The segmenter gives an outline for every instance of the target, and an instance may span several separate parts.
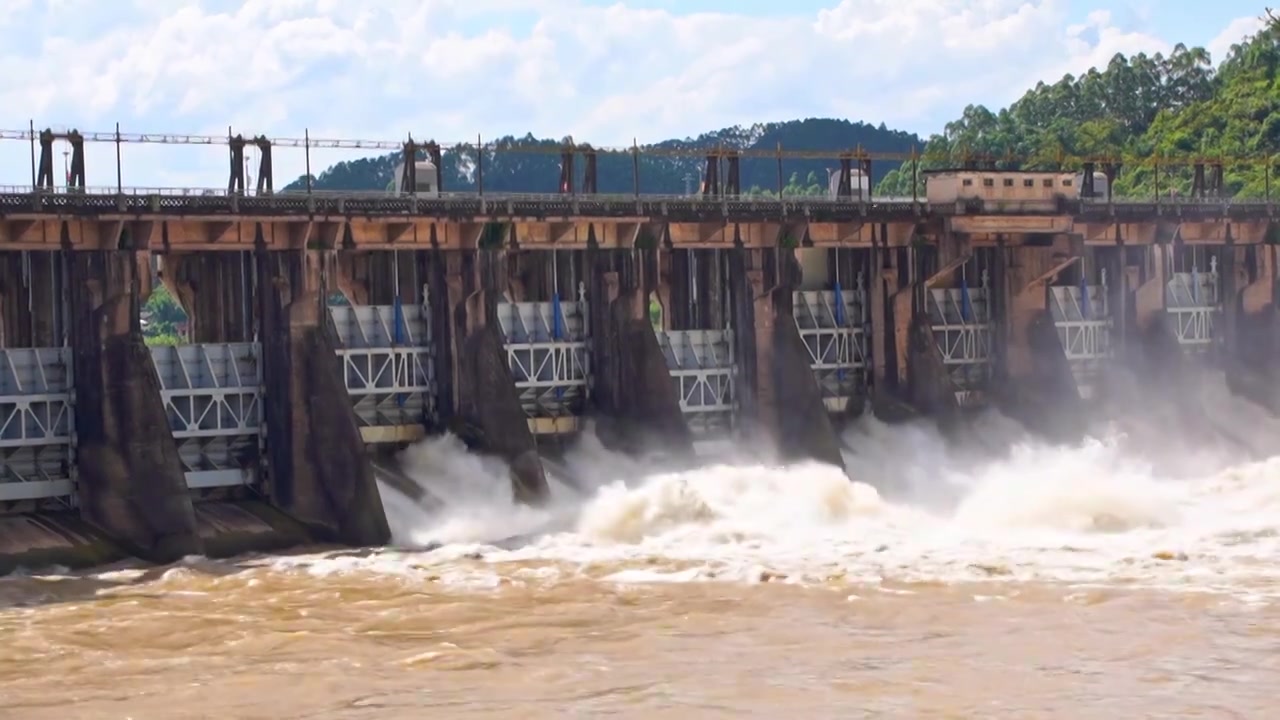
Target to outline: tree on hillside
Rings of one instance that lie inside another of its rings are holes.
[[[910,196],[913,175],[917,178],[917,192],[924,193],[922,170],[957,166],[978,159],[994,159],[1005,167],[1078,170],[1084,158],[1119,160],[1122,169],[1114,189],[1121,195],[1142,196],[1174,188],[1189,189],[1191,171],[1166,161],[1158,179],[1154,169],[1159,158],[1220,157],[1226,161],[1227,190],[1245,197],[1265,194],[1269,181],[1260,164],[1249,166],[1229,159],[1280,154],[1280,18],[1268,9],[1263,30],[1233,46],[1216,66],[1206,49],[1178,44],[1167,54],[1116,55],[1103,67],[1034,86],[1007,108],[996,110],[973,104],[924,144],[918,136],[864,123],[817,118],[726,128],[694,137],[669,140],[639,148],[639,190],[644,193],[682,194],[701,183],[704,152],[715,149],[753,151],[740,165],[742,188],[756,195],[791,194],[823,193],[827,172],[837,166],[838,152],[859,148],[871,153],[907,155],[923,144],[919,163],[910,168],[888,161],[872,163],[877,194]],[[486,192],[554,193],[559,191],[560,153],[566,141],[524,136],[507,136],[487,143],[480,157],[472,144],[446,148],[442,154],[444,191],[475,192],[482,186]],[[316,190],[380,190],[389,186],[399,157],[396,153],[335,164],[313,179]],[[635,191],[636,163],[630,148],[599,150],[597,170],[599,192],[625,194]],[[780,174],[776,158],[767,156],[779,149],[830,152],[830,159],[786,160]],[[579,156],[574,182],[581,189],[584,165]],[[306,179],[301,177],[286,189],[305,189]]]
[[[180,305],[164,285],[157,282],[143,309],[146,320],[144,335],[148,344],[154,345],[158,344],[165,345],[178,344],[179,326],[187,322],[188,316]]]
[[[870,153],[905,154],[924,143],[917,135],[845,120],[812,118],[804,120],[731,127],[689,138],[668,140],[639,148],[639,185],[642,193],[682,194],[700,186],[704,169],[704,155],[709,149],[753,151],[739,163],[741,187],[761,194],[778,192],[778,159],[769,156],[779,150],[830,153],[830,159],[783,159],[784,194],[810,193],[815,183],[824,189],[828,170],[838,166],[838,153],[860,148]],[[442,150],[444,189],[448,191],[475,192],[483,179],[484,192],[556,193],[559,189],[561,151],[570,138],[555,140],[527,136],[507,136],[486,142],[484,155],[477,159],[475,145],[460,145]],[[316,190],[380,190],[389,186],[401,155],[393,154],[338,163],[319,174],[312,183]],[[600,193],[630,194],[635,188],[635,162],[630,148],[602,149],[597,154],[597,180]],[[582,155],[577,156],[574,186],[581,189],[584,171]],[[895,166],[879,162],[873,168],[874,181],[882,178]],[[297,191],[306,189],[306,178],[300,178],[284,189]]]
[[[1230,158],[1268,156],[1280,150],[1280,88],[1275,81],[1280,63],[1280,23],[1270,14],[1267,28],[1233,47],[1216,68],[1207,50],[1177,44],[1169,55],[1115,55],[1104,69],[1095,68],[1077,77],[1069,75],[1052,84],[1039,83],[1007,108],[997,111],[973,105],[927,142],[921,163],[924,168],[954,167],[976,158],[1005,159],[1004,166],[1031,169],[1078,169],[1083,158],[1116,158],[1122,165],[1115,187],[1117,195],[1143,196],[1170,189],[1189,190],[1191,170],[1168,159],[1157,182],[1154,162],[1160,158],[1223,157],[1227,191],[1247,197],[1265,194],[1267,182],[1261,163],[1247,166]],[[905,170],[889,174],[877,188],[880,194],[907,194],[910,190],[911,176]]]

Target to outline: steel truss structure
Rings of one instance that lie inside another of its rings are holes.
[[[399,442],[424,437],[427,427],[437,421],[434,355],[429,309],[420,305],[400,306],[388,305],[366,306],[335,306],[329,306],[330,320],[340,346],[337,353],[341,361],[344,380],[366,443]]]
[[[1049,287],[1050,312],[1062,347],[1082,398],[1092,398],[1098,375],[1104,365],[1113,355],[1112,333],[1113,323],[1109,301],[1106,274],[1103,270],[1101,285],[1089,285],[1084,288],[1069,286]]]
[[[969,302],[965,302],[966,290],[957,288],[931,289],[927,296],[927,309],[935,342],[954,387],[957,403],[962,407],[978,405],[984,401],[984,392],[991,378],[992,336],[988,275],[984,270],[981,286],[967,291]]]
[[[1180,272],[1172,273],[1166,285],[1165,299],[1168,316],[1172,323],[1176,339],[1184,351],[1196,353],[1209,351],[1216,342],[1215,321],[1222,309],[1220,294],[1220,283],[1216,258],[1211,258],[1209,272],[1201,272],[1193,268],[1192,272]]]
[[[737,408],[736,385],[737,368],[734,350],[733,330],[709,330],[657,331],[657,338],[679,392],[680,407],[692,432],[698,437],[727,434],[735,429]]]
[[[39,506],[73,507],[76,503],[75,427],[73,406],[74,380],[70,348],[13,348],[0,350],[0,503],[32,502]]]
[[[589,393],[591,373],[587,316],[588,310],[584,288],[579,286],[577,302],[504,302],[498,304],[498,320],[504,340],[508,363],[531,429],[536,434],[555,434],[578,431]]]
[[[859,273],[855,288],[841,293],[839,309],[835,291],[800,291],[793,293],[793,316],[810,357],[810,362],[829,413],[845,412],[853,395],[865,393],[868,372],[871,366],[868,338],[869,317],[863,279]]]
[[[184,466],[188,487],[199,490],[215,488],[258,485],[261,481],[266,439],[262,399],[261,346],[257,343],[225,343],[151,347],[151,354],[160,383],[164,407]]]

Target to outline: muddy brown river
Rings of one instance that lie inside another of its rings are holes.
[[[831,468],[739,462],[663,471],[594,450],[568,464],[594,480],[589,490],[560,489],[550,509],[514,508],[494,491],[503,473],[441,441],[421,448],[409,461],[451,503],[447,514],[430,516],[383,488],[400,549],[345,551],[319,548],[296,554],[213,561],[197,558],[166,568],[119,566],[79,574],[46,569],[0,580],[0,717],[18,719],[659,717],[702,718],[1271,718],[1280,703],[1280,460],[1196,466],[1184,460],[1181,475],[1163,471],[1100,441],[1069,448],[1027,446],[984,460],[932,457],[946,451],[917,436],[920,471],[888,466],[868,448],[854,464],[855,484]]]

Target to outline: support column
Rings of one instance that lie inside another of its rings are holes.
[[[1241,310],[1240,305],[1243,291],[1249,282],[1245,274],[1245,253],[1248,249],[1234,244],[1229,224],[1226,233],[1226,245],[1218,248],[1220,260],[1218,268],[1220,281],[1220,294],[1222,302],[1221,323],[1221,349],[1228,366],[1238,358],[1238,352],[1243,343],[1240,331]]]
[[[1027,426],[1053,437],[1067,437],[1079,427],[1081,405],[1080,394],[1048,306],[1049,287],[1064,272],[1078,273],[1085,250],[1081,241],[1070,242],[1066,236],[1060,236],[1051,247],[1023,246],[998,248],[998,260],[992,290],[996,300],[997,345],[1003,358],[996,381],[995,395],[1004,411]]]
[[[1182,364],[1182,352],[1169,321],[1166,304],[1169,256],[1175,247],[1168,241],[1149,246],[1145,267],[1133,267],[1128,274],[1130,287],[1134,289],[1134,323],[1125,339],[1126,360],[1140,377],[1149,380],[1159,377],[1172,377]]]
[[[666,269],[665,277],[660,289],[667,327],[672,330],[703,329],[696,324],[696,315],[693,311],[694,280],[690,269],[693,264],[693,255],[697,250],[685,249],[661,250],[663,256],[659,262],[665,261]]]
[[[270,495],[275,505],[305,525],[321,540],[359,546],[386,544],[390,539],[390,532],[373,472],[347,394],[334,340],[330,335],[324,302],[328,292],[327,271],[334,259],[327,250],[292,250],[288,251],[259,251],[259,266],[263,362],[266,393],[264,404],[269,441]]]
[[[136,555],[155,562],[168,562],[203,551],[192,504],[161,398],[161,387],[140,331],[139,306],[150,291],[150,271],[146,254],[128,250],[71,252],[70,292],[71,296],[70,339],[73,355],[76,397],[76,427],[78,438],[79,496],[82,515]]]
[[[646,265],[643,256],[657,252],[652,250],[594,250],[590,252],[591,283],[589,293],[594,387],[593,397],[598,416],[596,427],[602,442],[615,450],[633,453],[642,451],[648,443],[656,443],[674,454],[692,454],[693,439],[679,405],[678,388],[672,377],[648,316],[648,297],[657,280],[644,272]]]
[[[729,284],[735,343],[739,365],[741,414],[747,429],[747,437],[768,435],[775,439],[783,456],[794,459],[810,459],[844,468],[840,446],[809,363],[810,359],[792,315],[793,289],[800,273],[792,250],[751,250],[736,248],[729,251]]]
[[[935,336],[926,298],[933,286],[952,283],[957,269],[973,252],[968,238],[947,232],[940,236],[937,247],[906,249],[900,257],[899,266],[911,267],[910,289],[898,292],[894,298],[895,336],[900,367],[899,372],[907,384],[905,395],[913,412],[933,415],[946,424],[954,421],[958,415],[959,407],[955,394],[956,387],[949,374]]]
[[[910,404],[909,348],[916,290],[910,258],[916,252],[911,248],[888,248],[878,245],[872,248],[872,269],[869,284],[869,302],[871,317],[871,351],[873,363],[871,405],[874,416],[885,421],[901,421],[918,414]]]
[[[445,251],[447,295],[450,317],[448,337],[451,361],[449,377],[452,391],[448,426],[474,449],[501,457],[510,466],[514,499],[526,503],[538,503],[546,500],[548,488],[544,470],[506,358],[505,344],[497,319],[500,281],[506,277],[499,250]]]
[[[66,298],[64,276],[64,254],[56,251],[27,251],[0,253],[0,347],[54,347],[63,345],[65,333],[60,324],[60,307],[50,299],[62,299]]]
[[[1241,287],[1237,304],[1239,313],[1234,346],[1234,350],[1241,361],[1258,370],[1270,367],[1276,355],[1280,317],[1276,312],[1275,296],[1277,291],[1277,255],[1276,246],[1268,244],[1247,246],[1246,262],[1238,263],[1242,268],[1241,279],[1237,284]]]
[[[1266,244],[1227,247],[1221,269],[1224,312],[1224,365],[1228,384],[1234,393],[1251,399],[1280,415],[1280,394],[1276,390],[1276,372],[1273,367],[1280,321],[1274,300],[1276,289],[1276,267],[1275,246]]]
[[[1127,257],[1132,250],[1125,246],[1117,230],[1116,247],[1094,248],[1094,254],[1109,279],[1108,296],[1112,322],[1111,344],[1115,358],[1122,358],[1125,351],[1124,347],[1132,321],[1133,308],[1132,295],[1127,267]]]

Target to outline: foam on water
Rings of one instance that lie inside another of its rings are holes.
[[[839,469],[812,463],[774,465],[755,458],[682,467],[608,453],[591,434],[564,460],[573,480],[552,477],[552,501],[543,509],[523,508],[512,503],[505,467],[470,455],[453,439],[430,440],[411,450],[404,465],[410,474],[448,502],[444,511],[434,515],[419,510],[392,489],[383,487],[400,550],[342,562],[340,569],[316,558],[279,561],[335,571],[363,568],[396,573],[409,566],[447,582],[490,586],[507,581],[548,582],[580,575],[626,583],[765,579],[801,583],[861,583],[988,580],[1096,583],[1254,595],[1280,595],[1280,459],[1268,446],[1280,444],[1280,424],[1266,416],[1249,416],[1250,437],[1260,459],[1241,462],[1239,444],[1227,449],[1177,438],[1153,443],[1150,433],[1137,440],[1116,432],[1067,447],[1034,441],[1009,420],[991,414],[973,426],[982,442],[948,443],[929,422],[892,427],[866,420],[847,434],[850,481]],[[1199,474],[1171,472],[1181,458]],[[416,551],[430,542],[444,547]]]
[[[429,439],[409,449],[401,459],[405,472],[443,502],[443,510],[427,511],[386,484],[381,489],[394,536],[394,547],[371,552],[311,554],[240,561],[287,572],[397,575],[457,587],[494,587],[508,583],[550,583],[584,577],[621,583],[729,580],[830,584],[874,584],[887,591],[902,582],[1037,581],[1224,592],[1248,599],[1280,596],[1280,421],[1246,402],[1228,396],[1220,381],[1191,394],[1197,403],[1178,402],[1159,410],[1191,413],[1207,435],[1161,429],[1169,415],[1122,418],[1080,444],[1054,445],[1032,439],[1019,425],[994,413],[974,419],[962,440],[945,439],[929,421],[893,426],[866,419],[846,433],[848,479],[840,469],[813,463],[782,464],[768,460],[757,448],[716,448],[715,456],[687,466],[660,455],[637,459],[610,452],[590,432],[558,463],[550,464],[551,501],[539,508],[520,506],[512,500],[508,470],[502,462],[470,454],[455,437]]]

